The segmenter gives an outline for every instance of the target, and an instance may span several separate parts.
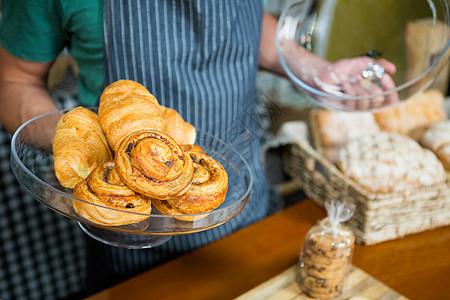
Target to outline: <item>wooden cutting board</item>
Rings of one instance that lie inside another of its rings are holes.
[[[302,292],[298,286],[296,280],[296,270],[297,266],[292,266],[280,274],[254,288],[235,299],[236,300],[289,300],[312,299]],[[391,300],[403,300],[408,298],[401,295],[363,271],[356,267],[352,266],[349,276],[347,280],[344,293],[337,299],[360,300],[372,300],[376,299]]]

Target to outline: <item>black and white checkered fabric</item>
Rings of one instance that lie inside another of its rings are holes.
[[[84,285],[85,255],[84,236],[77,223],[54,212],[36,201],[20,187],[10,167],[10,148],[11,136],[0,125],[0,299],[4,300],[19,299],[64,299],[80,295]],[[51,93],[60,108],[70,108],[78,106],[76,81],[74,77],[69,73],[60,86]]]

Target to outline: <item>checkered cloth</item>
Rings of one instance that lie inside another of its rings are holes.
[[[0,125],[0,299],[8,300],[13,299],[62,299],[79,296],[83,289],[85,269],[85,244],[84,236],[77,223],[52,211],[35,200],[20,187],[10,167],[10,150],[11,136]],[[58,89],[53,90],[52,95],[60,108],[70,108],[78,106],[76,82],[70,72]]]

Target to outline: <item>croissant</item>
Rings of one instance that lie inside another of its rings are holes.
[[[166,200],[152,199],[152,203],[157,210],[164,214],[171,215],[197,214],[211,211],[221,205],[225,199],[228,187],[228,176],[222,165],[217,161],[203,152],[199,146],[186,150],[190,156],[194,163],[194,177],[189,190],[185,193],[179,196]],[[206,216],[206,215],[198,216],[176,217],[178,219],[186,221],[194,221]]]
[[[139,194],[127,187],[120,178],[117,172],[114,161],[108,161],[99,166],[84,180],[77,185],[73,192],[73,196],[84,201],[76,200],[72,200],[72,205],[76,213],[88,220],[95,223],[103,225],[114,226],[125,225],[142,221],[146,219],[151,212],[151,199],[145,196]]]
[[[164,132],[168,134],[180,145],[194,144],[196,139],[196,130],[194,126],[189,123],[185,122],[181,116],[176,110],[166,107],[162,107],[162,115],[166,123],[166,127]]]
[[[194,169],[192,160],[169,135],[159,131],[153,130],[141,130],[131,134],[124,139],[117,150],[115,160],[119,174],[123,181],[132,189],[142,194],[152,198],[161,199],[168,199],[180,195],[188,190],[194,175]]]
[[[55,172],[57,178],[63,187],[72,188],[84,179],[99,165],[105,161],[112,159],[112,153],[105,136],[102,130],[97,116],[94,112],[82,107],[76,107],[63,115],[58,121],[52,145]]]
[[[162,110],[156,98],[143,86],[135,81],[127,80],[119,80],[106,87],[103,92],[100,99],[98,114],[100,123],[111,147],[114,152],[116,152],[120,143],[126,136],[135,131],[146,129],[153,129],[161,131],[165,130],[166,124],[162,116]]]

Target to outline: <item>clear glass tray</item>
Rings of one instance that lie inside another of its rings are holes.
[[[276,44],[279,58],[284,69],[295,86],[320,106],[331,109],[348,111],[381,109],[404,100],[416,93],[429,87],[439,73],[448,63],[450,40],[449,4],[447,0],[415,0],[409,1],[373,0],[298,0],[290,2],[283,10],[278,22]],[[361,56],[367,56],[375,60],[385,59],[395,64],[397,71],[391,76],[395,84],[395,88],[385,89],[379,84],[378,69],[368,66],[357,73],[361,75],[347,79],[352,83],[367,87],[367,81],[363,84],[362,80],[369,80],[382,88],[372,94],[368,92],[365,96],[350,96],[342,91],[342,87],[331,84],[320,85],[308,83],[298,65],[298,52],[292,50],[297,45],[304,48],[322,58],[331,62]],[[377,106],[357,105],[362,102],[381,97],[388,98],[395,95],[396,102],[386,101]]]
[[[55,175],[51,145],[58,119],[66,111],[58,111],[37,117],[23,124],[13,135],[11,146],[11,167],[19,183],[38,201],[59,214],[77,221],[84,232],[93,238],[110,245],[133,249],[154,247],[160,245],[170,239],[174,235],[193,233],[211,229],[228,221],[240,213],[246,204],[252,187],[253,178],[248,164],[235,149],[221,140],[204,132],[197,132],[197,144],[201,146],[203,150],[222,164],[227,172],[229,180],[227,195],[223,203],[216,209],[208,213],[192,215],[182,215],[198,217],[196,221],[183,221],[176,218],[181,216],[163,215],[154,208],[148,218],[141,222],[122,226],[105,226],[93,223],[76,214],[71,204],[72,200],[83,201],[72,196],[72,190],[61,186]]]

